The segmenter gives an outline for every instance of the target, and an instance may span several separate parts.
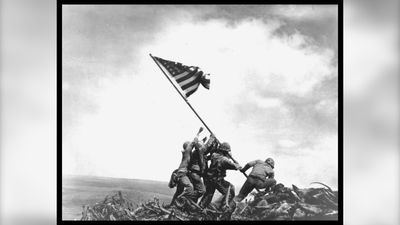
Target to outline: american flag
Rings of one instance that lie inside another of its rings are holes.
[[[188,97],[195,92],[200,84],[205,88],[208,89],[210,88],[210,81],[209,74],[205,74],[199,67],[182,65],[182,63],[170,61],[157,57],[153,57],[160,66],[167,72],[170,77],[174,78],[184,92],[186,97]]]

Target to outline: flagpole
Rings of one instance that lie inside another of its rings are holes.
[[[172,81],[169,76],[168,76],[157,62],[152,55],[153,54],[149,54],[151,58],[152,58],[155,63],[163,73],[165,76],[174,87],[175,89],[187,104],[192,110],[198,118],[212,135],[214,135],[215,139],[219,142],[219,141],[212,131],[211,130],[191,105],[188,101],[186,97],[184,96],[183,95]],[[229,157],[237,164],[240,164],[232,157],[229,153]],[[246,173],[241,171],[247,179],[247,177],[248,177]],[[256,187],[257,191],[260,191],[257,189]]]
[[[175,89],[180,95],[187,104],[192,110],[199,119],[211,134],[213,134],[213,133],[207,125],[202,119],[199,115],[191,105],[188,101],[186,97],[184,96],[183,95],[175,85],[170,78],[164,71],[151,54],[149,54],[150,56],[154,61],[166,77],[174,87]]]

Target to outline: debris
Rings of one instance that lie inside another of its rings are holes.
[[[81,220],[137,220],[133,212],[133,204],[127,199],[123,197],[121,192],[119,191],[116,195],[112,196],[107,195],[103,202],[96,203],[93,207],[87,206],[83,206],[82,216]]]
[[[81,220],[152,220],[156,221],[171,220],[179,221],[202,220],[300,220],[309,220],[313,219],[324,220],[338,220],[338,192],[325,185],[318,182],[312,183],[318,183],[324,186],[323,188],[305,188],[301,189],[294,185],[290,188],[286,187],[282,184],[277,184],[267,192],[251,193],[251,200],[238,203],[234,212],[228,210],[232,210],[226,207],[218,208],[212,204],[208,207],[203,209],[194,202],[182,197],[176,201],[180,204],[170,205],[160,204],[159,199],[155,197],[154,199],[140,204],[134,210],[134,204],[119,192],[113,195],[108,195],[103,201],[99,202],[92,206],[83,206],[82,216]]]

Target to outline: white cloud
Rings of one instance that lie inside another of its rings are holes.
[[[63,158],[68,164],[64,163],[63,173],[72,173],[160,180],[168,180],[171,171],[177,167],[181,157],[180,152],[183,141],[193,139],[201,123],[183,101],[148,55],[150,53],[163,58],[201,67],[206,72],[211,74],[211,88],[208,92],[201,87],[189,100],[197,111],[221,140],[231,143],[233,155],[242,164],[258,158],[275,157],[278,163],[277,172],[279,180],[307,185],[311,178],[326,178],[334,186],[335,171],[331,169],[324,171],[320,168],[333,168],[338,163],[333,160],[319,160],[320,157],[337,154],[337,148],[325,146],[331,143],[320,142],[322,152],[306,151],[310,154],[300,160],[293,156],[282,156],[273,154],[277,142],[284,147],[295,147],[296,143],[284,138],[267,142],[262,138],[266,131],[279,133],[281,128],[272,125],[268,127],[257,127],[243,119],[243,122],[236,123],[232,121],[233,106],[246,100],[266,113],[273,108],[284,109],[280,97],[266,97],[255,94],[250,81],[258,81],[269,90],[278,93],[286,93],[305,97],[319,81],[335,74],[335,69],[330,64],[333,54],[331,50],[308,48],[307,37],[298,33],[291,36],[278,37],[271,34],[280,25],[280,21],[245,20],[233,26],[227,26],[226,20],[212,20],[205,22],[194,22],[188,19],[171,24],[158,34],[153,42],[142,47],[136,54],[139,56],[130,68],[120,68],[121,76],[102,82],[102,89],[94,93],[94,100],[99,106],[97,114],[81,117],[82,123],[71,129],[68,139],[63,140]],[[227,179],[239,186],[244,182],[243,175],[237,172],[229,172]],[[300,180],[298,169],[307,172],[310,179]],[[251,111],[243,117],[252,117]]]
[[[291,140],[283,139],[282,140],[278,140],[280,141],[278,142],[280,147],[287,148],[291,148],[296,146],[297,144],[297,143]]]
[[[278,98],[268,98],[262,97],[258,95],[253,91],[250,91],[247,97],[253,101],[253,104],[257,105],[258,107],[267,108],[271,108],[278,107],[282,105],[282,101]]]
[[[337,16],[338,11],[338,7],[335,5],[300,5],[302,6],[296,5],[283,5],[285,6],[280,5],[280,6],[275,7],[274,13],[278,15],[279,15],[293,19],[300,20],[317,20],[322,18],[326,18],[328,16]]]

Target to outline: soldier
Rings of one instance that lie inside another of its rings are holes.
[[[194,143],[195,148],[192,152],[190,158],[189,164],[188,167],[189,169],[188,176],[194,188],[194,195],[192,200],[197,203],[198,199],[204,194],[205,190],[204,183],[203,185],[202,177],[206,168],[204,156],[205,147],[196,137]]]
[[[255,160],[248,163],[245,166],[240,172],[244,172],[251,167],[253,168],[247,179],[243,185],[238,195],[233,199],[237,202],[241,202],[254,188],[269,190],[268,189],[276,184],[276,180],[274,178],[274,166],[275,164],[273,158],[269,158],[264,161],[260,160]]]
[[[216,189],[223,195],[222,201],[229,204],[224,206],[232,207],[231,203],[235,203],[231,200],[233,200],[235,193],[234,186],[223,178],[226,176],[226,170],[240,170],[241,166],[235,163],[230,160],[230,154],[231,150],[230,145],[226,142],[221,144],[211,156],[211,162],[210,166],[207,170],[205,176],[206,191],[201,200],[199,205],[203,208],[206,208],[211,202]],[[230,197],[227,199],[227,195]]]
[[[204,154],[205,158],[212,158],[211,157],[211,155],[217,150],[218,146],[218,142],[214,135],[212,134],[211,133],[210,137],[207,142],[204,146]],[[208,157],[207,156],[208,154]]]
[[[174,204],[177,198],[181,196],[188,197],[186,198],[193,199],[195,195],[193,190],[193,186],[188,176],[188,167],[190,159],[191,152],[194,146],[194,142],[195,141],[191,142],[188,141],[183,144],[182,159],[178,169],[174,170],[171,176],[170,182],[169,183],[169,187],[172,188],[176,186],[177,186],[176,192],[175,193],[170,204],[170,205]]]
[[[193,200],[197,203],[198,199],[204,195],[205,191],[205,187],[203,182],[201,178],[204,177],[205,172],[208,168],[207,159],[206,155],[210,155],[214,152],[216,144],[216,139],[212,133],[206,144],[205,140],[199,141],[196,137],[194,142],[195,148],[192,152],[189,163],[189,177],[192,183],[194,188],[194,192],[195,196]]]

